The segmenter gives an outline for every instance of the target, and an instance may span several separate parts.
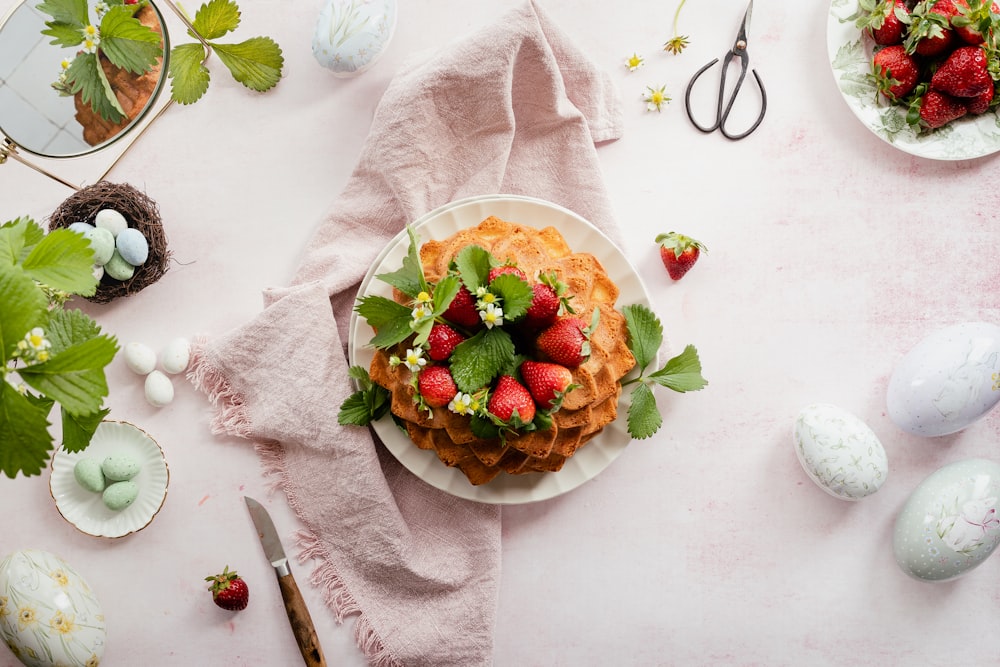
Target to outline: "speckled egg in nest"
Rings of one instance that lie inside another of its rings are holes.
[[[76,222],[94,224],[97,213],[102,210],[111,209],[123,215],[129,227],[142,233],[148,243],[148,256],[142,264],[135,267],[133,276],[124,280],[118,280],[105,273],[100,282],[94,295],[86,298],[97,303],[107,303],[117,298],[134,294],[160,279],[167,270],[170,255],[157,204],[146,195],[127,184],[118,184],[102,181],[94,185],[83,188],[65,200],[49,217],[49,230],[67,227]]]

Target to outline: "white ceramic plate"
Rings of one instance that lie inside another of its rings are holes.
[[[1000,119],[993,110],[982,115],[963,118],[933,132],[918,134],[905,121],[905,108],[890,104],[877,94],[875,85],[867,80],[874,44],[871,39],[863,37],[850,18],[857,10],[857,0],[832,0],[827,23],[827,46],[834,78],[848,106],[867,128],[883,140],[902,151],[921,157],[940,160],[956,160],[971,159],[991,154],[1000,150]]]
[[[619,417],[565,463],[559,472],[516,475],[502,473],[488,484],[473,486],[461,471],[444,465],[434,452],[420,449],[397,427],[389,414],[372,426],[386,446],[405,467],[432,486],[462,498],[488,503],[505,504],[527,503],[551,498],[571,490],[599,474],[619,456],[631,439],[627,432],[624,417],[629,404],[628,392],[623,392],[619,405]],[[580,216],[565,208],[539,199],[506,195],[489,195],[465,199],[450,203],[423,216],[411,225],[421,242],[433,239],[443,239],[462,229],[476,225],[490,215],[539,228],[551,225],[561,232],[575,252],[590,252],[597,258],[620,289],[617,306],[639,303],[651,308],[649,296],[636,271],[616,246],[599,230]],[[408,237],[404,229],[378,256],[359,287],[359,296],[376,294],[392,298],[391,287],[373,276],[398,269],[408,249]],[[375,332],[354,312],[350,324],[349,358],[351,364],[369,368],[373,355],[368,344]]]
[[[82,452],[69,453],[61,449],[56,452],[51,462],[50,492],[61,515],[78,529],[87,534],[100,537],[117,538],[142,530],[152,521],[165,500],[169,479],[169,471],[161,448],[146,432],[128,422],[106,421],[99,425],[89,446]],[[120,511],[114,511],[106,507],[100,494],[85,490],[75,479],[74,468],[77,461],[84,458],[93,458],[101,462],[106,456],[126,453],[140,465],[140,471],[133,480],[139,488],[138,497],[130,506]]]

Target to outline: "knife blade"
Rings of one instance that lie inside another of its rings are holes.
[[[292,573],[280,539],[270,516],[264,507],[254,499],[244,496],[245,501],[265,554],[275,571],[288,619],[305,664],[309,667],[325,667],[326,663],[310,614]]]

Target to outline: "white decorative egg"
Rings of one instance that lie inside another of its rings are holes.
[[[28,667],[52,667],[56,665],[83,667],[99,664],[104,653],[106,642],[105,618],[99,601],[85,580],[69,565],[54,554],[42,550],[25,549],[13,552],[0,561],[0,636],[19,660]]]
[[[312,44],[313,54],[319,63],[333,72],[336,76],[347,77],[362,73],[373,65],[384,52],[394,32],[397,18],[397,0],[326,0],[317,21]]]
[[[793,434],[796,453],[805,472],[823,490],[840,499],[855,501],[877,492],[888,475],[888,460],[883,446],[871,428],[856,416],[836,406],[828,404],[813,404],[802,409],[795,420]]]
[[[1000,539],[1000,519],[997,515],[997,506],[1000,499],[1000,464],[986,459],[969,459],[946,465],[928,476],[912,493],[896,519],[892,544],[896,561],[906,574],[923,581],[947,581],[963,575],[982,564],[994,551]]]
[[[173,385],[169,377],[159,370],[154,370],[146,376],[144,387],[145,396],[148,402],[155,407],[163,407],[171,403],[174,397],[174,390]]]
[[[891,420],[905,431],[922,436],[942,436],[962,430],[982,417],[1000,401],[1000,326],[984,322],[967,322],[943,328],[927,336],[906,354],[893,371],[887,390],[887,408]]]
[[[161,365],[166,372],[170,374],[177,374],[182,372],[187,368],[190,358],[190,342],[185,338],[176,338],[167,343],[160,354],[160,361]]]
[[[136,342],[130,342],[125,347],[123,353],[125,362],[129,369],[135,373],[141,375],[146,375],[155,369],[157,358],[156,353],[148,346],[142,343]]]
[[[95,216],[94,225],[99,228],[107,229],[115,238],[122,231],[128,227],[127,221],[123,215],[117,211],[112,209],[100,209]]]

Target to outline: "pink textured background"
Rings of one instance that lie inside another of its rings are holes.
[[[680,22],[692,45],[678,57],[663,52],[676,3],[542,0],[547,12],[618,80],[624,101],[625,137],[598,150],[628,255],[645,281],[674,351],[697,344],[711,385],[696,395],[659,394],[666,425],[654,439],[635,443],[598,479],[550,502],[504,509],[503,572],[496,638],[496,665],[639,665],[990,664],[1000,650],[994,622],[1000,609],[996,558],[954,583],[930,586],[907,579],[892,560],[891,531],[896,514],[915,485],[939,466],[964,457],[999,457],[996,412],[960,434],[931,441],[904,434],[888,420],[883,396],[894,365],[912,345],[939,326],[966,320],[998,321],[997,157],[939,163],[904,154],[881,141],[858,122],[840,97],[826,61],[826,2],[757,3],[750,34],[751,59],[768,88],[768,115],[756,133],[736,144],[692,129],[683,112],[683,89],[694,70],[729,49],[744,3],[687,3]],[[209,94],[194,107],[170,109],[112,173],[112,180],[130,181],[159,202],[176,262],[161,282],[127,301],[86,309],[123,342],[137,340],[158,348],[174,336],[227,330],[259,313],[263,288],[287,284],[322,213],[347,180],[381,94],[405,57],[474,30],[518,1],[411,0],[401,3],[398,30],[382,62],[357,79],[337,80],[313,61],[309,48],[318,2],[245,2],[242,33],[274,36],[286,53],[286,79],[270,94],[258,98],[227,81],[216,62]],[[79,534],[56,514],[44,478],[0,480],[1,519],[2,551],[28,546],[60,553],[88,578],[104,604],[111,634],[106,665],[293,665],[298,657],[269,570],[247,520],[242,494],[264,499],[289,541],[297,527],[283,497],[271,494],[252,446],[208,434],[210,411],[203,398],[179,383],[174,404],[158,411],[144,403],[140,381],[117,360],[110,371],[112,413],[154,433],[167,452],[172,482],[164,510],[147,530],[121,541],[101,541]],[[850,505],[825,495],[804,476],[791,446],[792,419],[801,407],[815,401],[831,402],[865,419],[887,448],[891,474],[880,493]],[[47,215],[69,192],[18,165],[0,166],[0,219]],[[297,571],[331,664],[362,665],[350,624],[337,625],[300,565]],[[700,238],[710,251],[680,283],[667,281],[652,238],[672,228]],[[253,586],[251,607],[232,617],[208,605],[201,578],[227,564],[242,570]],[[647,112],[639,98],[647,86],[665,85],[674,98],[661,114]],[[98,159],[56,165],[86,181]],[[646,67],[629,74],[622,63],[635,50],[646,57]],[[131,588],[148,578],[140,599]]]

